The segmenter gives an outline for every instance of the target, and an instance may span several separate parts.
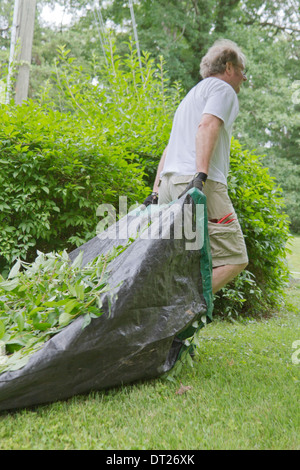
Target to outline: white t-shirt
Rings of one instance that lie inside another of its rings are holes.
[[[224,124],[221,128],[219,138],[213,155],[211,159],[208,176],[209,179],[226,184],[229,170],[229,163],[231,136],[233,124],[239,112],[239,105],[237,95],[232,86],[220,79],[214,77],[210,77],[201,81],[193,88],[189,92],[179,105],[175,114],[164,166],[160,176],[169,173],[181,175],[192,175],[196,173],[196,134],[203,114],[211,114],[221,119]]]

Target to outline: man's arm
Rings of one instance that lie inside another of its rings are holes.
[[[158,202],[158,193],[160,177],[161,172],[163,168],[166,156],[167,151],[167,147],[166,147],[163,153],[158,166],[156,176],[153,187],[153,191],[146,199],[143,203],[143,205],[147,207],[148,205],[153,204],[157,204]]]
[[[223,121],[214,115],[208,114],[204,114],[198,127],[196,135],[196,173],[192,181],[187,186],[184,191],[180,194],[179,198],[181,197],[192,188],[195,187],[202,191],[208,175],[210,163],[213,154],[218,140],[221,127],[223,125]]]
[[[166,156],[167,151],[167,147],[166,147],[163,153],[158,166],[156,175],[155,182],[154,180],[153,192],[158,192],[159,183],[160,179],[160,175],[163,168]]]
[[[223,121],[217,117],[213,115],[209,114],[204,114],[198,127],[196,138],[196,172],[208,174],[210,162],[218,140],[221,127],[223,125]]]

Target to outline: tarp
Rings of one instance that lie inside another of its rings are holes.
[[[70,254],[70,260],[75,259],[79,252],[83,251],[83,265],[118,246],[127,244],[129,239],[134,241],[109,265],[108,283],[110,290],[102,295],[103,315],[94,319],[83,329],[83,317],[79,317],[45,343],[41,349],[35,352],[24,367],[15,371],[5,372],[0,375],[0,410],[16,409],[66,399],[72,396],[157,377],[171,370],[184,347],[182,340],[190,336],[203,325],[200,318],[212,319],[211,258],[207,228],[206,197],[194,187],[189,194],[165,206],[151,205],[144,210],[136,209]],[[198,217],[192,232],[196,234],[196,245],[191,242],[190,232],[185,230],[182,216],[186,208]]]

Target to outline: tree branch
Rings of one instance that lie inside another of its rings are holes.
[[[290,26],[282,26],[275,24],[274,24],[270,22],[263,22],[265,23],[260,23],[261,26],[271,26],[276,28],[280,30],[290,30],[294,32],[300,32],[300,29],[295,28]]]
[[[300,29],[295,28],[291,26],[284,26],[278,25],[268,21],[264,21],[266,22],[258,22],[258,25],[264,27],[264,26],[268,26],[276,28],[278,30],[284,30],[282,31],[290,30],[293,32],[300,32]],[[254,21],[249,21],[244,24],[246,25],[253,25],[256,21],[256,19],[252,20]]]

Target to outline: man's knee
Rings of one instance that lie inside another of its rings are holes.
[[[244,262],[246,263],[241,264],[241,270],[243,270],[248,266],[248,262]]]
[[[236,269],[238,273],[243,272],[241,271],[245,270],[248,265],[248,262],[242,264],[236,265]]]

